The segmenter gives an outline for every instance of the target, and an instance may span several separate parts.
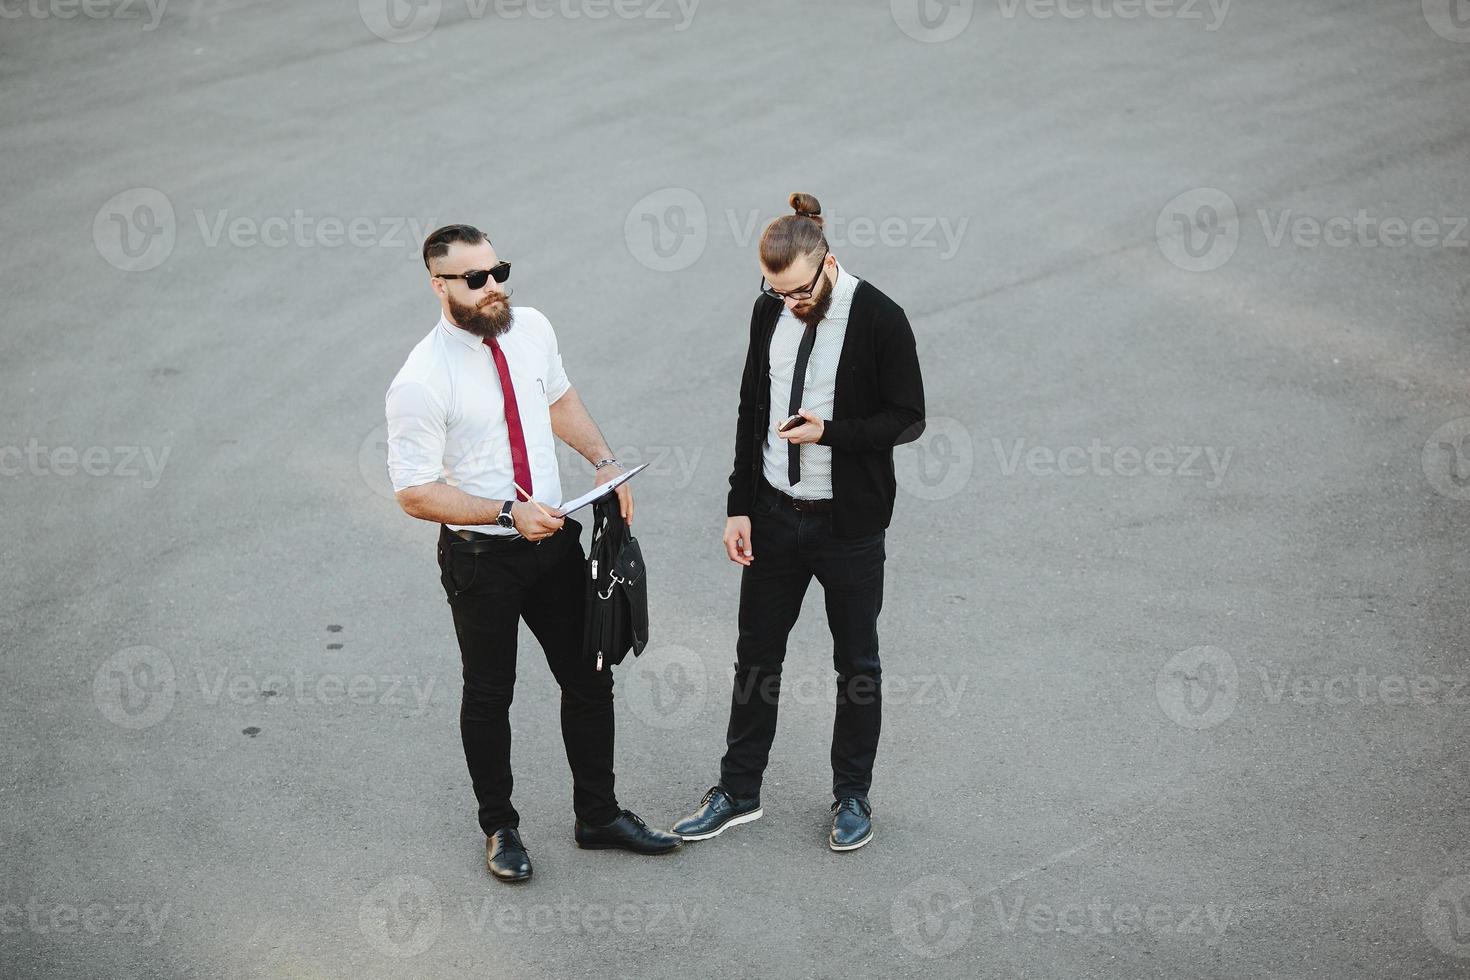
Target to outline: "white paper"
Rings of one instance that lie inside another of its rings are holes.
[[[650,464],[644,463],[603,484],[596,487],[579,497],[562,505],[558,508],[564,515],[579,509],[612,492],[619,486],[646,468]]]

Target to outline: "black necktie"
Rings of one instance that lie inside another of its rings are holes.
[[[795,364],[789,405],[788,416],[796,414],[802,403],[804,380],[810,355],[814,344],[816,329],[816,324],[808,324],[800,343]],[[800,445],[788,441],[788,474],[790,485],[794,487],[800,482]]]

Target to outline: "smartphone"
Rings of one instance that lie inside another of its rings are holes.
[[[778,432],[788,432],[800,425],[805,424],[806,420],[800,415],[791,415],[778,426]]]

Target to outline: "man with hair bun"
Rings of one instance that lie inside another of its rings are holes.
[[[881,725],[881,669],[876,625],[882,603],[885,539],[897,494],[892,448],[920,437],[924,427],[924,394],[914,335],[902,309],[879,290],[847,272],[832,253],[824,234],[820,203],[811,194],[795,193],[789,199],[794,213],[773,220],[760,240],[761,294],[755,299],[740,394],[734,456],[723,541],[728,559],[742,566],[735,673],[727,738],[719,779],[692,813],[672,827],[685,840],[705,840],[761,816],[760,787],[774,738],[783,662],[789,637],[813,577],[822,585],[836,668],[836,713],[831,748],[834,799],[828,844],[835,851],[855,851],[874,837],[869,792]]]

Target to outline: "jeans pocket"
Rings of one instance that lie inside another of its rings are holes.
[[[478,576],[480,563],[476,555],[466,553],[450,544],[441,554],[441,583],[447,595],[451,600],[468,591],[474,584]]]

